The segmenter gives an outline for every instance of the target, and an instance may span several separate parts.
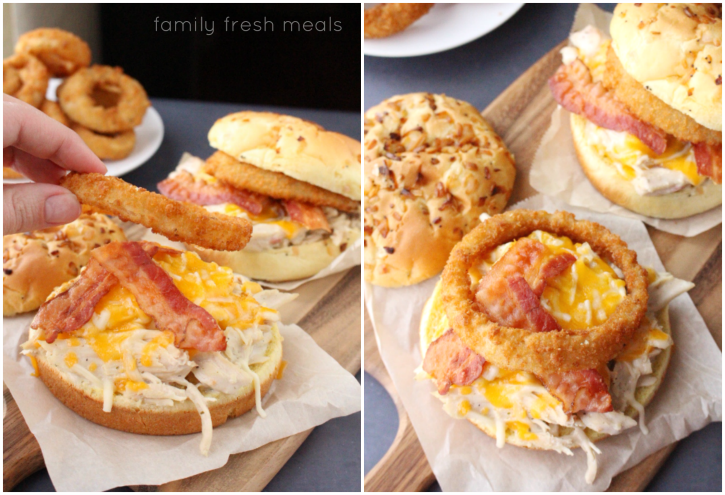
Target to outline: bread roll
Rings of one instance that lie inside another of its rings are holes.
[[[393,287],[415,284],[435,275],[442,270],[453,246],[478,223],[481,213],[494,214],[504,209],[511,193],[515,178],[514,158],[499,137],[474,107],[467,103],[442,95],[415,93],[391,98],[365,112],[365,228],[365,279],[377,285]]]
[[[12,316],[37,309],[46,299],[56,287],[77,276],[90,259],[90,251],[96,247],[115,241],[122,241],[126,239],[122,229],[105,215],[94,213],[84,213],[75,221],[69,224],[33,232],[4,236],[3,310],[4,316]]]

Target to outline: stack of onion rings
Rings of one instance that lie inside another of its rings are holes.
[[[78,134],[85,143],[100,159],[117,160],[124,158],[132,152],[136,142],[136,136],[133,129],[113,134],[103,134],[95,132],[77,123],[71,123],[70,127]]]
[[[41,105],[45,97],[49,81],[49,74],[47,69],[40,60],[31,55],[25,54],[17,54],[8,58],[3,61],[3,92],[21,100],[37,108]]]
[[[102,133],[116,133],[130,130],[142,122],[146,109],[151,105],[144,89],[138,81],[124,74],[122,68],[97,65],[80,70],[68,78],[58,89],[58,97],[61,107],[70,119],[94,131]],[[97,104],[93,97],[93,92],[97,87],[107,91],[118,93],[118,100],[115,105],[108,107]]]
[[[541,376],[552,373],[596,368],[614,358],[632,337],[647,309],[648,293],[647,273],[637,262],[636,253],[628,249],[625,242],[602,226],[593,222],[577,220],[568,212],[549,213],[542,211],[516,210],[491,217],[483,222],[467,235],[452,251],[442,277],[442,296],[449,322],[466,346],[497,366],[508,369],[525,370]],[[491,321],[478,306],[471,288],[469,270],[480,263],[485,255],[498,246],[527,235],[536,230],[540,230],[569,237],[574,242],[588,242],[593,250],[604,259],[613,263],[624,273],[627,295],[603,324],[582,331],[564,330],[545,332],[534,332],[524,329],[505,327]]]
[[[50,28],[41,28],[23,34],[18,40],[15,47],[15,52],[19,54],[23,53],[35,56],[47,67],[51,75],[62,77],[69,76],[81,68],[89,66],[91,59],[91,52],[87,43],[72,33],[60,29]]]

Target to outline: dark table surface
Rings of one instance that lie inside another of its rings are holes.
[[[433,55],[403,58],[364,57],[365,97],[364,108],[368,108],[394,95],[422,91],[445,94],[468,102],[482,110],[528,68],[568,36],[578,4],[527,4],[505,24],[481,38],[458,48]],[[722,491],[722,423],[714,423],[683,440],[647,487],[648,491]],[[374,378],[366,373],[364,390],[365,410],[365,473],[369,471],[387,451],[397,432],[398,422],[395,406],[385,390]],[[597,4],[611,12],[616,4]],[[432,491],[441,490],[437,483],[430,487]]]
[[[245,106],[205,102],[194,102],[152,98],[152,104],[162,117],[165,128],[164,138],[160,148],[148,162],[139,168],[122,176],[128,182],[156,192],[157,183],[165,178],[176,166],[183,152],[188,152],[205,159],[214,151],[208,144],[207,134],[215,120],[235,111],[248,110],[262,110],[288,114],[318,123],[328,129],[359,139],[361,132],[361,122],[359,114],[352,112],[341,112],[286,108]],[[361,414],[357,413],[349,416],[334,419],[316,428],[271,482],[264,491],[360,491],[361,453]],[[15,487],[14,491],[53,491],[53,487],[47,472],[44,468]],[[113,491],[131,491],[127,487]]]

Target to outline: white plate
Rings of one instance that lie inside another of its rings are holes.
[[[405,30],[386,38],[364,40],[364,54],[383,57],[410,57],[436,53],[460,46],[487,34],[505,22],[522,7],[524,3],[496,4],[439,4]]]
[[[120,176],[133,170],[141,166],[153,156],[160,146],[163,139],[164,132],[164,128],[162,120],[159,114],[153,107],[149,107],[146,112],[142,123],[138,126],[134,128],[136,135],[136,144],[131,154],[126,158],[119,160],[103,160],[108,170],[107,175],[112,176]],[[56,99],[55,95],[56,89],[62,80],[59,79],[51,79],[46,96],[47,99],[55,101]],[[3,183],[15,183],[28,182],[28,179],[3,179]]]

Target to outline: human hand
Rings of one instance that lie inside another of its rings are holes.
[[[35,230],[68,223],[76,219],[82,210],[76,196],[56,183],[68,171],[106,173],[106,168],[102,161],[90,150],[76,133],[28,104],[7,95],[3,95],[3,167],[11,167],[36,183],[3,185],[3,229],[4,235]]]

